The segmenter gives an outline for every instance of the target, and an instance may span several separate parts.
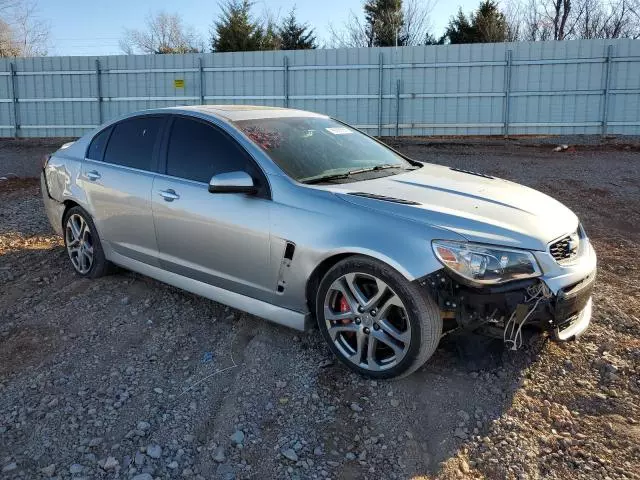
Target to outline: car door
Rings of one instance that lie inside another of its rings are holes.
[[[88,206],[106,250],[155,266],[159,266],[156,238],[151,206],[153,179],[157,170],[157,152],[159,147],[160,133],[168,116],[144,115],[125,120],[107,128],[95,136],[88,149],[86,158],[83,162],[81,176],[87,198]]]
[[[271,203],[266,179],[259,168],[239,144],[220,128],[202,120],[191,117],[176,116],[172,119],[162,157],[166,160],[165,175],[158,175],[154,181],[152,205],[161,264],[163,268],[178,274],[265,301],[271,301],[275,292],[275,281],[270,264],[270,217]],[[259,193],[255,195],[235,193],[210,193],[208,187],[212,175],[233,171],[247,171],[259,185]]]

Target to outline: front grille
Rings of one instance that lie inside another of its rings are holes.
[[[577,232],[576,232],[560,239],[550,245],[549,250],[550,253],[557,262],[562,264],[570,262],[578,255],[580,238]]]

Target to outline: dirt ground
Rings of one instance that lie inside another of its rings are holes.
[[[59,239],[52,232],[44,214],[37,181],[0,179],[0,478],[239,478],[349,478],[640,479],[640,149],[633,145],[575,147],[558,154],[551,147],[499,142],[470,145],[414,139],[398,147],[415,158],[495,175],[534,187],[561,200],[579,215],[600,256],[592,328],[578,341],[560,345],[540,336],[516,353],[493,348],[475,356],[461,356],[446,342],[422,369],[401,381],[378,382],[362,379],[333,362],[317,331],[301,334],[125,271],[92,282],[75,276]],[[9,150],[0,150],[0,169],[11,162]],[[48,153],[51,145],[29,148],[30,155]]]

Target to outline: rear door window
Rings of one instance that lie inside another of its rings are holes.
[[[105,162],[111,163],[133,168],[150,171],[155,170],[153,159],[154,148],[162,125],[165,119],[162,117],[144,116],[126,120],[116,124],[107,145],[104,157]]]
[[[103,155],[105,148],[107,142],[112,129],[112,126],[104,130],[96,135],[91,142],[91,143],[87,152],[87,158],[98,161],[102,161]]]
[[[167,174],[173,176],[200,182],[208,183],[213,175],[228,172],[242,170],[251,173],[247,155],[233,139],[217,128],[203,122],[176,116],[174,120],[169,141],[167,157]]]

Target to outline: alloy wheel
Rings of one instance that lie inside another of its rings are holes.
[[[93,264],[94,258],[94,251],[93,238],[89,224],[86,221],[80,214],[74,213],[68,218],[65,230],[65,236],[67,251],[73,265],[76,270],[81,274],[87,274],[90,270]]]
[[[411,337],[411,327],[405,306],[399,296],[382,280],[372,275],[363,273],[348,273],[335,280],[331,285],[326,295],[324,305],[324,318],[329,336],[340,353],[348,360],[361,368],[372,371],[386,370],[395,366],[402,361],[409,349]]]

